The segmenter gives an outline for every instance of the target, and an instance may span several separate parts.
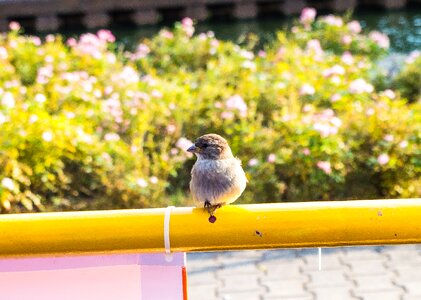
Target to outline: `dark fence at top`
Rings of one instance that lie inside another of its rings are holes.
[[[411,3],[421,3],[421,0],[315,0],[311,1],[299,0],[60,0],[0,0],[0,31],[6,31],[9,21],[18,21],[27,29],[42,31],[53,31],[63,28],[76,26],[88,28],[106,27],[112,23],[129,23],[137,25],[155,24],[163,19],[179,19],[183,17],[190,17],[198,21],[214,17],[230,17],[236,19],[242,19],[253,18],[261,14],[278,14],[287,15],[298,14],[303,8],[307,6],[339,12],[363,6],[381,7],[387,9],[395,9],[402,8]]]

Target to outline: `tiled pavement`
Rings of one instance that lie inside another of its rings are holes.
[[[318,249],[271,250],[200,253],[192,253],[187,255],[188,281],[189,300],[206,300],[210,299],[233,300],[287,299],[292,300],[345,300],[350,299],[373,300],[421,300],[421,245],[408,245],[402,246],[323,248],[322,263],[322,270],[318,271]]]

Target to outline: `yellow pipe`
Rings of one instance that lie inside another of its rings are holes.
[[[186,208],[173,208],[170,220],[170,239],[172,251],[201,251],[247,249],[363,245],[421,243],[421,199],[403,199],[399,200],[364,200],[340,202],[317,202],[241,205],[224,207],[216,211],[217,221],[213,224],[208,222],[208,215],[202,209]],[[5,215],[0,215],[0,257],[105,253],[164,252],[164,238],[163,229],[165,208],[155,209],[48,213]]]

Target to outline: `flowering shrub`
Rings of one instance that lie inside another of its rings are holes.
[[[205,133],[214,132],[227,137],[234,152],[241,159],[250,182],[245,194],[241,199],[242,203],[387,197],[408,197],[420,194],[420,102],[408,104],[392,89],[376,91],[371,80],[371,70],[378,56],[387,52],[386,37],[379,33],[363,34],[358,22],[331,16],[316,18],[316,11],[306,9],[291,33],[279,32],[276,40],[259,50],[254,42],[243,45],[217,40],[211,32],[194,35],[194,23],[186,18],[171,31],[163,30],[153,38],[141,41],[134,51],[119,51],[109,30],[101,30],[96,34],[82,34],[79,39],[62,40],[60,36],[49,35],[43,40],[22,35],[17,24],[13,24],[11,31],[0,36],[0,202],[3,211],[55,210],[165,206],[169,204],[192,204],[188,194],[189,172],[194,161],[186,150],[191,144],[191,140]],[[341,40],[347,33],[351,39],[350,43]]]

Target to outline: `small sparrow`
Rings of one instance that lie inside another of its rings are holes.
[[[216,134],[207,134],[198,138],[194,143],[187,151],[196,154],[197,160],[192,169],[191,173],[190,190],[197,207],[204,207],[210,215],[209,222],[214,223],[217,218],[213,215],[215,210],[226,204],[232,203],[242,194],[246,187],[247,180],[239,159],[234,157],[226,140],[222,137]]]

